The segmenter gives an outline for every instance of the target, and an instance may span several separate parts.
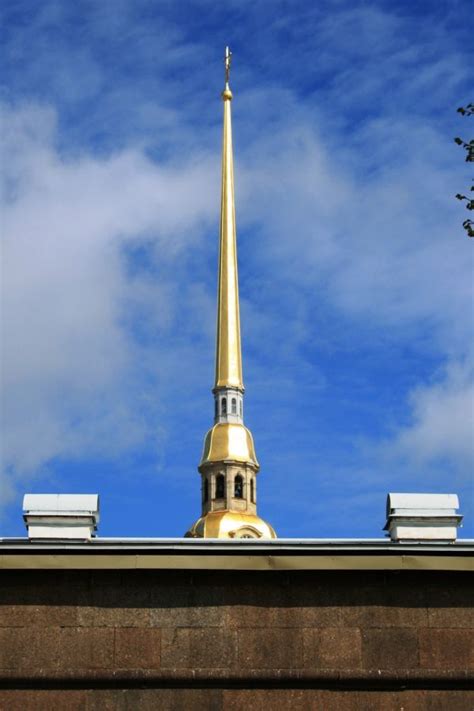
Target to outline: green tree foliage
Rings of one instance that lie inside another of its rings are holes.
[[[465,162],[474,162],[474,139],[467,142],[457,136],[454,140],[456,144],[462,147],[466,152]],[[470,211],[474,211],[474,196],[470,197],[463,194],[456,194],[456,198],[461,201],[466,201],[465,208]],[[474,116],[474,104],[471,103],[466,106],[458,108],[457,111],[463,116]],[[469,237],[474,237],[474,221],[471,219],[467,219],[463,222],[463,226]],[[474,194],[474,185],[471,185],[470,192]]]

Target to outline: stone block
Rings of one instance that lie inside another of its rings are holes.
[[[122,669],[158,669],[160,666],[161,654],[161,630],[157,629],[145,629],[129,627],[115,630],[115,644],[114,667]]]
[[[10,605],[0,605],[0,627],[39,627],[62,626],[77,626],[77,606],[55,605],[34,605],[26,604]]]
[[[406,711],[419,711],[424,708],[428,711],[472,711],[474,708],[474,691],[466,689],[462,690],[451,689],[453,690],[433,690],[413,691],[409,694],[410,704],[404,707]]]
[[[252,669],[298,669],[303,667],[303,631],[299,629],[280,628],[272,629],[238,629],[238,658],[239,666]]]
[[[362,664],[364,669],[384,669],[388,670],[417,668],[419,664],[418,653],[418,638],[416,629],[386,627],[388,628],[375,628],[362,630]]]
[[[423,579],[423,586],[425,593],[426,606],[432,609],[441,608],[449,609],[459,607],[470,608],[472,603],[472,573],[468,572],[446,573],[439,572],[439,573],[424,574]]]
[[[15,690],[0,690],[0,710],[5,711],[50,711],[53,709],[72,711],[86,711],[87,699],[88,692],[85,690],[67,690],[63,689],[47,690],[33,690],[17,689]]]
[[[76,625],[86,627],[150,627],[150,610],[145,607],[109,607],[87,606],[81,606],[77,608]]]
[[[213,689],[155,688],[151,689],[120,689],[94,690],[88,692],[87,701],[84,711],[202,711],[222,711],[222,689]]]
[[[435,607],[428,610],[428,626],[435,628],[457,628],[472,629],[474,634],[474,606],[467,606],[456,607],[458,606]]]
[[[411,607],[401,606],[394,604],[389,605],[385,604],[375,605],[347,606],[340,608],[339,615],[345,626],[365,628],[380,627],[399,627],[397,628],[428,626],[428,610],[424,607]]]
[[[71,671],[78,669],[88,669],[111,668],[113,660],[114,630],[103,628],[74,628],[70,627],[62,628],[58,627],[44,628],[24,628],[0,629],[0,650],[4,660],[0,662],[8,664],[6,668],[22,670],[26,668],[32,669]]]
[[[196,572],[180,571],[179,575],[170,571],[153,571],[153,573],[160,572],[158,576],[154,575],[147,583],[149,589],[149,606],[153,608],[196,607],[217,606],[224,604],[223,593],[225,588],[220,577],[211,577],[207,575],[207,571]]]
[[[162,647],[161,665],[163,669],[218,668],[230,668],[234,666],[236,651],[236,633],[230,630],[219,628],[182,628],[170,629],[161,629]]]
[[[474,635],[472,629],[435,629],[429,628],[419,630],[420,664],[423,668],[457,670],[474,669]]]
[[[338,626],[342,624],[341,620],[340,609],[332,606],[319,606],[313,607],[304,605],[268,606],[261,600],[259,604],[245,605],[229,605],[226,609],[226,624],[235,628],[243,627],[280,628],[288,627],[293,628]]]
[[[150,625],[160,627],[217,627],[224,626],[226,610],[223,600],[223,592],[224,588],[220,579],[209,577],[205,572],[201,574],[188,572],[182,574],[179,579],[172,578],[174,584],[166,583],[166,577],[162,578],[161,584],[153,587],[150,594]]]
[[[306,668],[319,669],[357,669],[361,667],[361,634],[359,628],[327,628],[319,629],[313,628],[304,631],[304,663]]]
[[[286,711],[315,711],[324,708],[318,705],[319,692],[314,690],[309,691],[305,689],[254,689],[250,690],[234,689],[225,689],[223,692],[223,703],[222,708],[226,711],[241,711],[244,709],[251,711],[267,711],[271,710]]]
[[[22,671],[31,667],[34,662],[36,654],[36,638],[37,634],[35,630],[26,628],[6,628],[0,628],[0,669]]]
[[[150,625],[162,628],[191,627],[219,627],[224,625],[226,621],[226,608],[222,606],[199,605],[199,606],[186,605],[182,606],[155,607],[149,610],[149,615]]]
[[[114,630],[106,628],[64,628],[57,630],[52,630],[53,634],[45,641],[46,645],[40,656],[46,665],[50,659],[57,657],[56,667],[61,670],[113,668]]]

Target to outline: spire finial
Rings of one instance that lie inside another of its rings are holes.
[[[224,60],[225,64],[225,82],[227,86],[229,83],[230,70],[232,58],[232,53],[229,48],[230,47],[226,46],[225,51],[225,56]]]
[[[225,87],[222,93],[222,97],[224,101],[228,100],[232,100],[232,93],[229,86],[230,69],[231,67],[232,53],[227,45],[225,51],[224,61],[225,71]]]
[[[225,68],[225,83],[227,84],[229,83],[230,67],[232,60],[232,53],[229,48],[230,47],[226,47],[225,50],[224,62]]]

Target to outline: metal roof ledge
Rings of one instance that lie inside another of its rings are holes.
[[[474,540],[458,540],[452,543],[397,543],[382,539],[280,539],[264,541],[254,540],[188,539],[179,538],[155,539],[138,539],[96,538],[85,542],[51,541],[30,541],[26,539],[0,539],[0,569],[36,570],[141,569],[274,571],[307,570],[425,570],[474,571]]]

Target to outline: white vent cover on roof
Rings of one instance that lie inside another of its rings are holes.
[[[454,494],[427,494],[389,493],[387,497],[387,520],[384,530],[388,530],[392,541],[407,542],[419,541],[424,542],[452,542],[456,540],[457,530],[463,518],[457,511],[459,504],[458,496]]]
[[[25,521],[30,539],[62,539],[89,540],[97,529],[97,525],[99,521],[99,496],[95,494],[25,494],[23,501],[23,517]]]

